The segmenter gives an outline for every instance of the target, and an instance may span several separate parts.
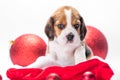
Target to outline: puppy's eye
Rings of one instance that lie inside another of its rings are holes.
[[[77,29],[78,29],[80,25],[78,24],[74,24],[74,28]]]
[[[60,29],[63,29],[64,27],[64,25],[63,24],[59,24],[56,26]]]

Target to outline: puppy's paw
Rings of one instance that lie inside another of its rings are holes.
[[[86,61],[85,48],[85,46],[83,45],[79,47],[75,50],[74,59],[75,57],[75,64],[77,64],[81,62]]]

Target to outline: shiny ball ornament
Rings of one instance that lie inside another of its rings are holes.
[[[87,32],[85,38],[85,40],[87,44],[92,50],[94,55],[97,56],[98,56],[104,59],[106,58],[108,50],[108,45],[107,40],[105,36],[101,31],[96,28],[92,26],[87,26]]]
[[[26,66],[32,63],[40,56],[44,56],[45,54],[46,48],[46,44],[44,40],[39,36],[34,34],[24,34],[18,37],[13,41],[11,41],[10,53],[10,57],[13,64],[16,64],[24,67],[25,66]]]

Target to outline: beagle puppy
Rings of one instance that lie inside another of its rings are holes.
[[[94,55],[92,54],[90,49],[85,43],[84,39],[87,31],[86,28],[83,18],[76,9],[70,6],[64,6],[55,11],[49,19],[45,27],[45,32],[47,36],[49,41],[48,40],[48,44],[47,55],[49,55],[59,64],[63,66],[72,65],[85,61],[85,60],[90,58],[90,57]]]
[[[56,65],[63,66],[67,66],[74,65],[87,60],[88,59],[93,56],[93,55],[90,49],[86,44],[84,39],[87,31],[86,28],[83,18],[76,9],[70,6],[63,6],[55,11],[49,19],[45,27],[45,34],[47,35],[48,39],[48,46],[46,51],[46,55],[45,56],[41,56],[33,63],[27,66],[29,68],[33,67],[36,68],[45,68],[51,66],[58,66]]]

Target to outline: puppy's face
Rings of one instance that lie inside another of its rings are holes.
[[[79,13],[75,8],[69,6],[65,6],[61,8],[60,8],[56,11],[54,13],[50,18],[48,21],[48,22],[45,28],[45,32],[49,40],[52,41],[54,40],[55,41],[59,44],[63,45],[72,44],[80,44],[80,43],[84,38],[86,33],[86,29],[83,19]]]

